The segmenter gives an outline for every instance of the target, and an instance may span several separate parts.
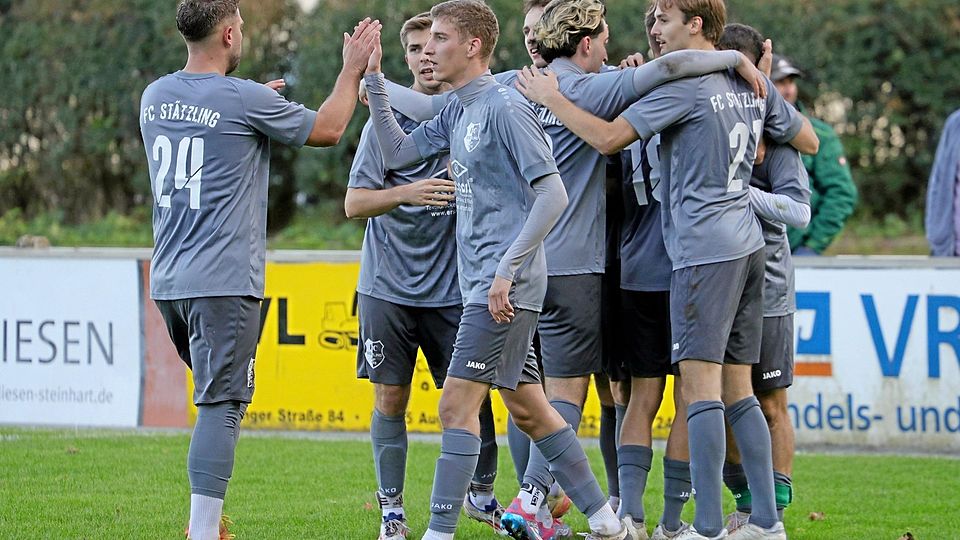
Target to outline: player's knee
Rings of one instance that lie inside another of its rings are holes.
[[[776,389],[772,391],[763,393],[757,396],[763,414],[768,424],[772,426],[780,423],[789,421],[788,414],[788,410],[785,389]]]
[[[383,414],[389,416],[397,416],[405,413],[409,394],[409,387],[394,385],[377,385],[376,390],[376,408]]]
[[[455,398],[451,398],[449,393],[443,393],[439,403],[438,411],[441,423],[444,429],[456,428],[460,428],[476,421],[479,410],[469,410],[464,402]]]

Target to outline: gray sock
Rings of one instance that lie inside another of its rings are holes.
[[[651,466],[653,452],[651,448],[638,445],[622,445],[618,450],[619,473],[621,477],[621,499],[618,514],[621,519],[628,514],[636,521],[645,521],[645,516],[643,504],[643,497],[648,476]]]
[[[443,533],[454,533],[462,504],[477,464],[481,442],[480,438],[466,430],[458,429],[444,429],[441,438],[441,453],[437,461],[431,499],[431,516],[428,529]]]
[[[489,485],[494,484],[497,474],[498,448],[497,444],[494,417],[489,394],[481,406],[479,417],[480,423],[480,435],[481,443],[479,457],[472,481],[478,484]]]
[[[725,462],[723,468],[723,482],[733,495],[736,505],[736,511],[749,514],[752,512],[752,500],[747,479],[742,464]]]
[[[607,479],[608,495],[612,497],[620,497],[620,491],[619,480],[618,478],[617,429],[616,409],[612,406],[601,406],[601,412],[599,442],[600,449],[603,459]]]
[[[391,416],[385,415],[378,410],[374,409],[370,429],[376,475],[380,492],[389,497],[395,497],[403,493],[408,444],[405,415]]]
[[[523,477],[523,483],[529,483],[541,490],[543,493],[547,493],[554,480],[548,460],[544,456],[538,449],[538,445],[533,445],[530,450],[530,455],[527,467]],[[581,408],[570,402],[563,400],[551,400],[550,404],[572,428],[575,433],[579,426],[582,413]]]
[[[773,476],[771,441],[768,426],[755,396],[749,396],[731,406],[727,411],[727,418],[741,454],[741,459],[750,489],[752,501],[751,523],[763,528],[770,528],[778,521]]]
[[[549,463],[551,471],[559,484],[577,507],[585,515],[589,517],[605,506],[607,502],[591,470],[586,456],[578,440],[574,430],[568,426],[535,442],[539,451]]]
[[[248,404],[236,401],[230,401],[207,405],[199,405],[197,417],[188,453],[188,476],[191,487],[191,493],[224,500],[228,483],[232,475],[236,445],[239,437],[239,426]]]
[[[616,444],[619,448],[620,442],[620,437],[622,428],[623,420],[624,419],[627,407],[625,405],[615,404],[616,424]]]
[[[522,485],[524,476],[527,466],[532,442],[528,436],[514,423],[512,416],[508,416],[507,429],[507,437],[509,449],[515,470],[517,478],[518,485]]]
[[[664,457],[663,461],[664,477],[664,510],[661,522],[669,531],[677,531],[681,525],[681,513],[685,504],[689,499],[692,488],[689,462],[676,460]]]
[[[688,434],[692,485],[695,492],[696,509],[694,527],[702,535],[709,537],[718,535],[723,528],[722,497],[722,482],[721,475],[725,452],[724,405],[719,401],[698,401],[688,405]]]

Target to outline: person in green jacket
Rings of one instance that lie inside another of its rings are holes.
[[[809,174],[811,194],[811,217],[809,225],[803,229],[787,228],[791,249],[795,255],[819,255],[829,246],[842,229],[847,219],[853,212],[857,202],[857,190],[839,137],[832,127],[823,121],[812,117],[798,99],[797,79],[803,77],[803,73],[786,57],[774,54],[771,78],[784,99],[795,105],[800,112],[809,119],[820,141],[819,153],[812,155],[802,155],[803,163]]]

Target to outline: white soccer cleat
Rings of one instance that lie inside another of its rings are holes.
[[[596,532],[592,532],[585,535],[584,540],[635,540],[635,538],[630,535],[628,527],[621,522],[621,530],[611,535],[606,535]]]
[[[738,528],[736,531],[728,536],[726,540],[787,540],[787,536],[782,522],[778,522],[766,530],[752,523],[747,523]]]
[[[750,515],[749,513],[735,511],[729,514],[728,514],[725,520],[727,530],[730,535],[740,528],[748,523]]]
[[[410,531],[409,527],[406,524],[405,520],[394,519],[381,523],[380,530],[380,534],[377,540],[406,540],[407,535]]]
[[[681,525],[679,529],[672,531],[668,530],[662,523],[658,524],[649,540],[672,540],[685,531],[690,528],[691,525],[685,522],[681,521]]]
[[[647,540],[649,539],[644,521],[634,521],[631,515],[627,514],[622,520],[622,524],[626,528],[627,532],[626,538],[630,540]]]
[[[675,540],[730,540],[726,529],[722,529],[718,535],[712,537],[708,537],[697,532],[693,525],[689,525],[686,529],[671,538]]]
[[[468,492],[465,497],[463,505],[464,512],[468,517],[484,524],[492,528],[495,533],[502,536],[507,536],[507,532],[501,527],[501,519],[505,510],[503,506],[494,498],[491,503],[482,508],[476,506],[472,501]]]

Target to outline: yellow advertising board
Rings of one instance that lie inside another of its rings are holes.
[[[247,428],[295,430],[368,431],[373,409],[373,388],[370,382],[356,378],[358,333],[355,289],[359,271],[359,263],[290,263],[268,262],[266,269],[266,289],[261,311],[261,334],[256,359],[256,392],[242,425]],[[409,430],[415,432],[439,432],[441,428],[437,412],[440,393],[435,388],[422,353],[418,358],[407,416]],[[594,437],[599,434],[600,407],[595,392],[590,390],[579,432],[581,436]],[[671,399],[665,399],[655,423],[654,437],[665,437],[675,414]],[[501,400],[495,396],[493,400],[498,433],[505,433],[507,415]],[[672,392],[672,379],[668,382],[667,396]],[[193,386],[188,382],[188,396],[192,396]],[[195,411],[191,409],[191,420],[195,419]]]

